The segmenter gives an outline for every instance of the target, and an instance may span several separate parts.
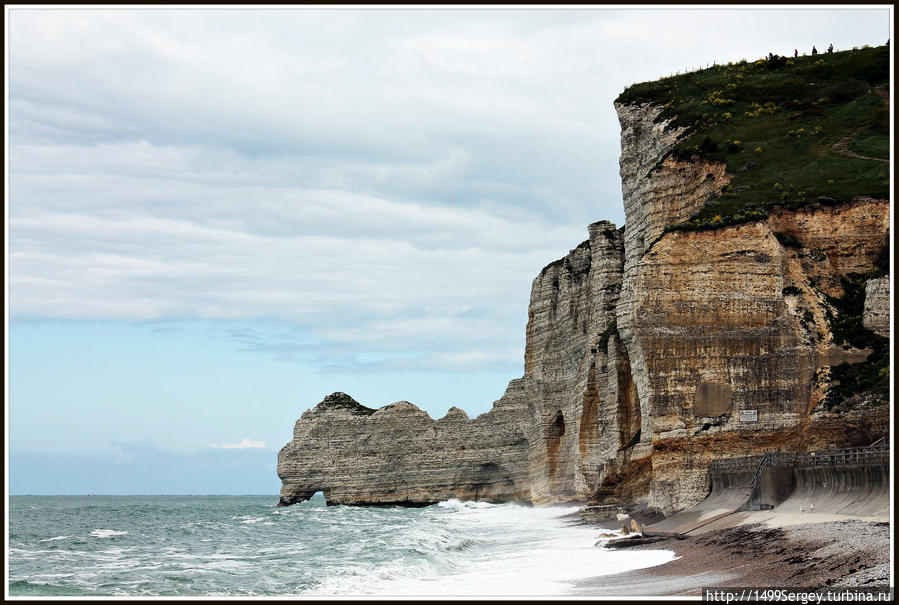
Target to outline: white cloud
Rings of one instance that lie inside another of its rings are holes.
[[[223,449],[256,449],[265,448],[266,445],[264,441],[249,439],[251,438],[244,438],[238,443],[230,443],[232,444],[224,443],[220,444],[212,443],[208,444],[210,448]]]
[[[323,341],[318,347],[268,335],[250,348],[329,364],[365,364],[354,353],[374,354],[375,366],[480,367],[520,360],[529,286],[539,269],[586,238],[586,224],[603,218],[622,223],[618,166],[618,124],[611,102],[625,86],[711,61],[791,52],[794,46],[880,44],[889,36],[888,10],[606,10],[197,10],[13,9],[9,9],[10,311],[14,318],[76,319],[269,318],[295,326]]]

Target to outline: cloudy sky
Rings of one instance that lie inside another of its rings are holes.
[[[508,380],[521,375],[530,283],[542,267],[586,239],[586,224],[603,219],[623,224],[618,166],[619,128],[612,101],[626,86],[709,64],[824,48],[883,44],[892,34],[888,8],[710,9],[442,10],[282,9],[49,10],[7,7],[8,306],[9,476],[11,493],[276,493],[275,452],[290,439],[295,418],[332,391],[342,390],[373,408],[406,398],[440,418],[452,404],[479,415],[501,396]]]

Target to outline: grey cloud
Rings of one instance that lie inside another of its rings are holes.
[[[834,34],[833,44],[881,43],[888,35],[887,11],[800,11],[794,14],[772,11],[290,10],[91,10],[13,9],[9,12],[10,300],[12,318],[106,318],[154,320],[177,318],[274,319],[299,327],[305,336],[232,334],[236,347],[323,367],[471,367],[507,363],[519,355],[530,281],[541,267],[586,238],[585,225],[599,219],[623,220],[617,171],[618,125],[611,102],[625,86],[706,62],[787,52],[804,39]]]
[[[454,370],[471,371],[500,370],[514,373],[521,370],[523,341],[522,330],[527,318],[523,310],[505,304],[501,309],[490,308],[470,309],[466,307],[429,309],[410,307],[394,314],[345,317],[321,316],[321,323],[329,326],[315,331],[321,338],[312,336],[308,327],[276,321],[260,322],[219,329],[218,335],[236,344],[241,352],[266,354],[278,361],[302,364],[318,372],[343,372],[364,373],[403,370]]]

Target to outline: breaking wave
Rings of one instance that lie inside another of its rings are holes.
[[[572,593],[578,580],[664,563],[674,558],[670,551],[608,551],[596,547],[598,530],[566,519],[577,507],[542,508],[450,500],[426,508],[326,506],[320,494],[309,501],[286,508],[276,508],[277,498],[264,496],[176,497],[10,497],[10,595],[102,595],[117,596],[264,595],[493,596],[563,596]]]

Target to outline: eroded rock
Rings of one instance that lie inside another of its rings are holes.
[[[890,323],[890,289],[888,276],[869,280],[866,284],[866,293],[864,305],[863,325],[867,328],[884,337],[889,337]]]

